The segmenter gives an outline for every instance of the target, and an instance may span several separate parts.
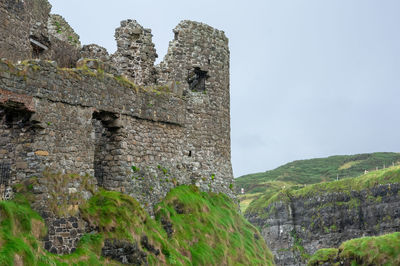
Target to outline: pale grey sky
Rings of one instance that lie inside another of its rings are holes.
[[[400,106],[400,0],[249,0],[245,1],[219,0],[190,1],[186,0],[116,0],[110,1],[96,0],[50,0],[54,12],[64,16],[79,35],[83,44],[96,43],[107,48],[110,53],[115,51],[114,31],[122,19],[136,19],[143,27],[151,28],[160,61],[166,53],[168,43],[173,37],[172,30],[183,18],[203,22],[224,31],[230,40],[231,60],[231,118],[232,160],[235,176],[268,170],[293,160],[341,154],[349,154],[380,151],[400,152],[400,116],[398,110]]]

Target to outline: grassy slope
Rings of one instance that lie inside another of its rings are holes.
[[[241,201],[241,208],[243,212],[252,200],[259,198],[263,194],[265,200],[265,196],[272,195],[284,187],[288,188],[293,186],[305,184],[311,184],[336,180],[337,176],[340,178],[355,177],[364,173],[364,170],[374,170],[378,167],[389,166],[400,161],[400,153],[373,153],[371,154],[365,154],[338,156],[333,156],[325,158],[321,158],[306,160],[301,160],[292,162],[279,167],[273,170],[260,173],[246,175],[235,179],[235,186],[239,191],[240,187],[245,189],[246,194],[239,197]]]
[[[251,203],[245,213],[262,213],[267,206],[276,201],[287,200],[288,196],[292,197],[311,197],[319,194],[336,192],[349,193],[352,191],[359,191],[365,189],[371,188],[377,185],[382,184],[400,183],[400,165],[372,172],[361,176],[353,178],[344,179],[337,181],[327,182],[310,185],[302,188],[294,187],[283,189],[272,196],[268,195],[264,195]]]
[[[0,265],[12,265],[22,261],[24,265],[111,265],[116,263],[100,257],[102,244],[106,238],[114,238],[123,239],[138,243],[143,235],[147,236],[151,245],[160,250],[161,254],[157,256],[141,247],[143,251],[147,253],[149,265],[216,265],[220,264],[237,265],[273,265],[272,256],[256,229],[237,213],[235,204],[225,195],[219,194],[199,192],[195,186],[180,186],[169,193],[163,202],[157,206],[155,219],[150,218],[133,198],[116,192],[100,191],[85,204],[80,205],[81,213],[91,224],[99,229],[99,233],[85,235],[81,240],[77,251],[70,255],[61,256],[50,254],[42,248],[39,240],[45,233],[43,222],[39,215],[30,209],[28,202],[19,193],[14,201],[0,202]],[[174,232],[170,238],[163,227],[163,222],[168,221],[172,226]]]
[[[384,163],[387,167],[399,161],[400,161],[400,153],[373,153],[371,154],[345,155],[343,156],[333,156],[325,158],[319,158],[315,159],[294,161],[279,167],[273,170],[260,173],[246,175],[235,179],[237,189],[239,189],[243,187],[247,193],[263,192],[265,188],[261,185],[263,182],[274,181],[292,182],[296,184],[309,184],[318,183],[324,181],[334,181],[339,174],[339,178],[348,177],[353,177],[358,176],[364,173],[364,170],[375,170],[376,167],[382,168]]]
[[[79,249],[73,255],[63,256],[57,256],[49,253],[42,248],[42,243],[38,240],[46,234],[46,229],[42,218],[37,213],[32,210],[26,198],[18,193],[13,201],[0,201],[0,265],[69,265],[79,261],[81,265],[97,265],[110,263],[101,258],[101,261],[95,253],[100,251],[100,237],[96,235],[87,235],[81,240]]]
[[[341,265],[340,262],[347,262],[347,265],[400,265],[400,232],[394,233],[376,237],[366,237],[354,239],[345,242],[337,249],[332,248],[330,249],[322,249],[317,251],[309,260],[308,265],[320,265],[324,263],[330,263],[330,265]]]

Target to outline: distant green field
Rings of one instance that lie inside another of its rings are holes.
[[[365,170],[371,171],[394,165],[400,164],[400,153],[379,152],[377,153],[350,155],[341,155],[305,160],[300,160],[294,161],[269,171],[241,176],[235,179],[235,186],[239,194],[241,188],[244,189],[245,194],[240,196],[242,211],[245,211],[251,200],[257,199],[262,195],[266,195],[270,197],[281,189],[296,186],[325,182],[340,179],[359,176],[364,174]]]

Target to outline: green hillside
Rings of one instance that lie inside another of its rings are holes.
[[[370,173],[357,177],[344,179],[337,181],[326,182],[314,184],[302,187],[303,186],[295,186],[283,189],[273,195],[269,194],[264,194],[252,202],[251,203],[246,210],[246,214],[262,214],[269,205],[277,201],[286,201],[293,198],[305,198],[313,197],[320,194],[333,193],[337,192],[340,193],[345,193],[349,195],[353,192],[368,189],[370,189],[378,184],[383,185],[383,184],[400,183],[400,165],[371,172]]]
[[[142,260],[139,265],[198,265],[273,265],[273,257],[256,228],[238,214],[235,203],[225,195],[220,194],[200,192],[196,186],[180,186],[170,191],[167,196],[155,209],[155,219],[151,218],[140,206],[136,200],[119,192],[107,191],[99,191],[88,201],[80,206],[81,216],[90,223],[93,228],[98,228],[98,233],[90,233],[83,236],[76,251],[69,255],[55,255],[44,250],[40,240],[47,234],[43,219],[29,206],[30,198],[29,191],[17,194],[15,199],[11,201],[0,201],[0,265],[121,265],[117,262],[101,256],[101,251],[106,239],[116,239],[134,244],[138,248],[137,252]]]
[[[241,176],[235,179],[235,184],[238,194],[243,187],[245,194],[239,196],[242,211],[245,211],[250,202],[258,198],[262,195],[265,197],[270,197],[281,189],[301,185],[317,183],[358,176],[364,174],[365,170],[371,171],[385,167],[391,166],[400,162],[400,153],[387,153],[381,152],[377,153],[350,155],[341,155],[305,160],[300,160],[294,161],[269,171]]]
[[[400,153],[373,153],[369,154],[345,155],[332,156],[325,158],[320,158],[305,160],[297,160],[284,165],[272,170],[260,173],[245,175],[235,179],[236,189],[244,188],[246,193],[264,192],[264,182],[280,180],[278,181],[290,182],[298,184],[309,184],[318,183],[324,181],[331,181],[337,178],[354,177],[363,174],[365,170],[375,170],[377,166],[380,170],[384,166],[389,166],[400,161]]]

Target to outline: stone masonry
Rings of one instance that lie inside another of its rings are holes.
[[[40,0],[7,0],[0,4],[0,20],[8,23],[0,25],[0,56],[7,59],[0,59],[0,179],[3,190],[32,177],[41,177],[45,171],[94,176],[97,186],[126,193],[134,197],[152,214],[152,207],[163,198],[170,189],[180,184],[195,184],[205,191],[223,192],[234,198],[232,169],[230,159],[229,53],[228,40],[223,32],[201,23],[183,20],[174,30],[175,37],[170,43],[167,55],[159,65],[154,65],[156,54],[150,30],[142,27],[134,20],[123,20],[115,35],[118,49],[112,56],[102,47],[95,45],[84,46],[79,52],[80,58],[77,68],[60,68],[57,62],[42,60],[46,58],[61,62],[63,55],[52,50],[67,44],[80,49],[79,39],[62,18],[44,13],[48,23],[40,23],[43,36],[48,36],[50,57],[45,56],[32,60],[35,48],[29,40],[30,28],[39,23],[24,19],[32,16],[32,11],[26,7]],[[69,253],[75,246],[74,226],[57,221],[70,218],[45,214],[49,217],[46,222],[50,228],[46,245],[56,253]],[[60,27],[74,39],[58,36]],[[16,34],[10,30],[11,25],[19,25]],[[60,240],[58,233],[68,238]],[[16,60],[28,59],[17,64]],[[63,224],[62,231],[57,224]],[[18,54],[12,51],[18,48]]]
[[[51,6],[47,0],[5,0],[0,2],[0,58],[6,58],[14,62],[21,60],[32,59],[32,58],[58,61],[60,67],[71,67],[79,59],[80,49],[79,37],[62,17],[58,15],[50,14]]]
[[[144,85],[154,84],[155,80],[155,71],[154,64],[155,60],[158,56],[156,53],[155,47],[152,41],[152,37],[151,30],[144,28],[135,21],[137,20],[126,20],[121,22],[121,27],[117,28],[115,33],[115,37],[117,41],[117,50],[115,54],[113,54],[112,59],[113,64],[124,74],[133,80],[135,84]]]

